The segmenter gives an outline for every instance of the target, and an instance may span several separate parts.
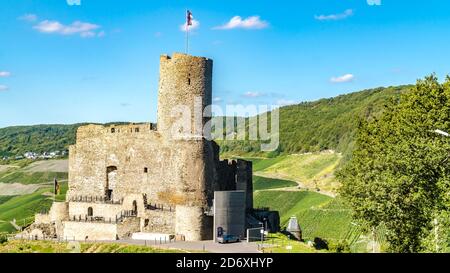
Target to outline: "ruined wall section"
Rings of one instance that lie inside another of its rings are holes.
[[[97,198],[101,200],[105,198],[107,188],[111,188],[111,178],[107,171],[114,167],[115,173],[111,199],[116,202],[123,202],[126,197],[132,195],[146,195],[148,203],[155,203],[169,205],[185,205],[207,207],[212,201],[212,193],[211,186],[213,181],[214,163],[206,159],[211,149],[210,142],[202,138],[195,138],[190,140],[172,141],[163,138],[150,124],[136,125],[109,126],[87,125],[79,128],[77,134],[77,144],[70,147],[69,174],[69,190],[67,194],[67,202],[79,198]],[[133,200],[126,201],[126,207],[131,207]],[[139,205],[144,203],[135,199]]]
[[[112,196],[113,201],[119,201],[131,194],[146,194],[149,202],[157,203],[162,192],[175,191],[182,188],[182,172],[177,166],[189,156],[173,144],[168,144],[162,139],[160,134],[154,130],[152,124],[136,125],[131,125],[109,126],[88,125],[79,128],[77,134],[77,144],[70,147],[69,172],[69,190],[67,196],[67,201],[79,197],[93,197],[104,198],[108,184],[113,189]],[[108,169],[115,169],[114,180],[114,186],[108,173]]]

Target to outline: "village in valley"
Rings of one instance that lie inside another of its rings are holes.
[[[27,152],[22,155],[10,156],[3,156],[2,159],[3,161],[18,160],[26,159],[35,161],[36,160],[43,160],[54,159],[63,158],[67,157],[68,153],[68,150],[58,151],[57,149],[56,151],[46,152],[41,153],[33,152]]]

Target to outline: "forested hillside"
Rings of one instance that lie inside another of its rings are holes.
[[[280,152],[287,154],[321,151],[331,149],[345,154],[353,149],[354,137],[358,123],[359,118],[367,119],[380,114],[389,100],[398,98],[400,93],[405,92],[411,88],[411,85],[394,87],[371,89],[327,99],[323,99],[313,102],[306,102],[296,105],[287,106],[280,109]],[[232,142],[221,142],[222,148],[222,152],[231,153],[241,152],[250,153],[258,153],[260,146],[258,142],[250,141],[234,141]]]
[[[287,154],[320,151],[330,149],[345,153],[351,149],[359,118],[369,118],[380,113],[389,99],[397,97],[401,93],[411,88],[411,86],[394,87],[371,89],[327,99],[323,99],[313,102],[306,102],[281,108],[280,113],[280,148],[278,152]],[[74,124],[72,125],[43,125],[10,127],[0,129],[0,156],[15,156],[31,151],[39,153],[57,150],[64,150],[74,143],[77,128],[84,124]],[[223,153],[241,154],[258,153],[260,146],[258,142],[242,141],[229,141],[225,142],[219,141],[222,148]]]
[[[69,146],[75,142],[76,130],[81,124],[75,124],[73,125],[45,125],[25,126],[9,127],[0,129],[0,156],[10,156],[21,155],[29,151],[40,153],[59,150],[59,151],[66,150]]]

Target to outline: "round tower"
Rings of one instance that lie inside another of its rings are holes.
[[[209,129],[203,130],[210,120],[210,106],[212,102],[212,74],[213,64],[212,60],[202,57],[198,57],[176,53],[172,56],[162,55],[160,61],[160,75],[158,101],[158,113],[157,130],[165,141],[169,141],[180,159],[177,163],[175,172],[180,173],[180,179],[175,190],[183,196],[183,202],[176,205],[175,228],[177,235],[181,235],[187,240],[203,240],[212,238],[212,220],[205,214],[211,201],[209,195],[213,178],[213,163],[206,159],[209,152]]]
[[[158,120],[157,124],[158,130],[163,136],[172,140],[179,137],[196,137],[205,136],[203,133],[203,128],[210,118],[203,115],[205,108],[212,104],[212,75],[213,61],[207,58],[178,53],[174,53],[172,57],[163,54],[160,59],[160,74],[158,104]],[[209,110],[207,116],[211,115]]]

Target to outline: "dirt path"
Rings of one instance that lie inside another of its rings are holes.
[[[272,175],[259,172],[255,172],[254,175],[271,179],[279,179],[288,180],[297,183],[297,186],[281,188],[269,189],[263,191],[304,191],[306,190],[322,194],[334,198],[336,197],[336,193],[330,192],[320,190],[320,191],[306,186],[300,181],[286,178],[282,175]]]

